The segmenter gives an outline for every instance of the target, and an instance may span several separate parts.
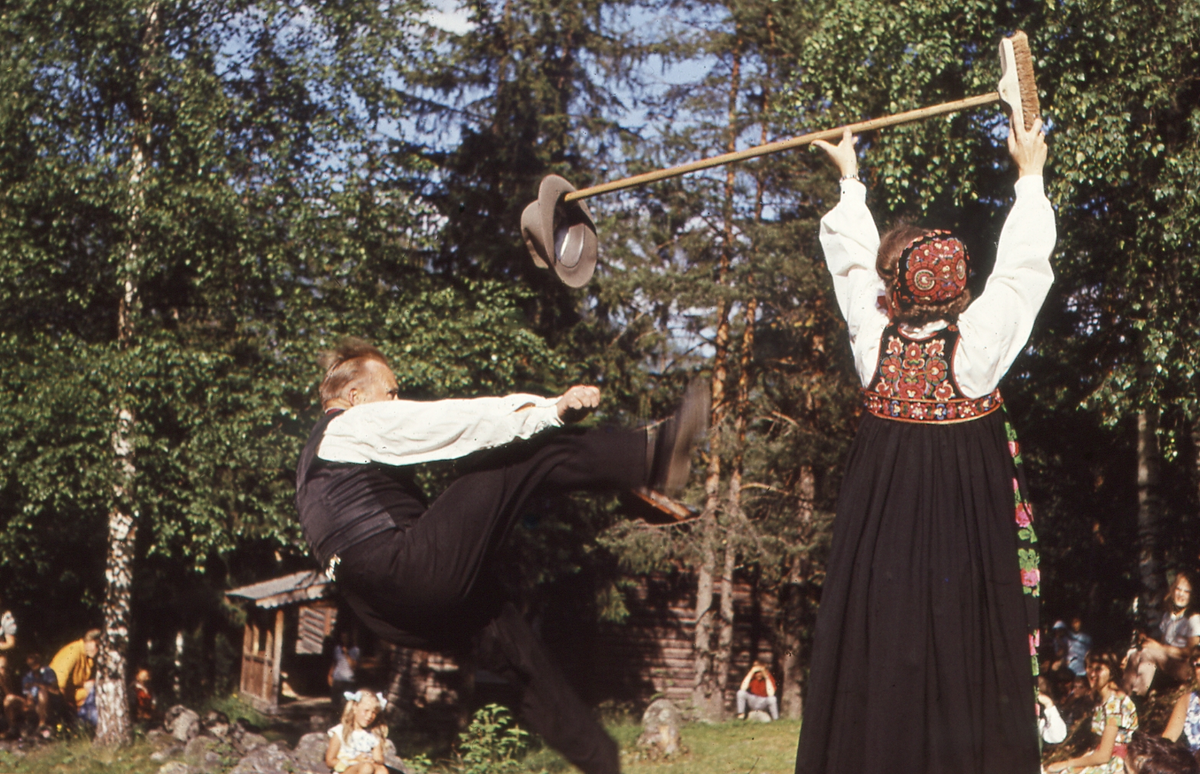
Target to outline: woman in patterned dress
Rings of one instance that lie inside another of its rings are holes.
[[[1048,152],[1040,128],[1011,127],[1008,148],[1018,170],[1014,201],[997,244],[995,265],[981,294],[973,300],[967,286],[969,267],[965,245],[948,233],[908,227],[880,238],[858,177],[855,139],[848,131],[837,146],[819,143],[842,173],[840,203],[821,221],[821,241],[864,395],[865,411],[846,465],[817,621],[796,766],[796,774],[1037,774],[1040,768],[1035,691],[1038,573],[1031,515],[1024,494],[1019,451],[997,385],[1025,345],[1053,279],[1050,258],[1056,238],[1053,210],[1043,191],[1042,170]]]
[[[1046,767],[1047,772],[1067,771],[1071,774],[1120,774],[1125,771],[1124,761],[1131,736],[1138,728],[1137,710],[1133,702],[1117,683],[1120,662],[1116,655],[1108,652],[1094,652],[1087,656],[1087,674],[1097,705],[1094,711],[1091,729],[1100,739],[1098,745],[1082,756],[1051,764]]]
[[[1190,751],[1195,755],[1200,749],[1200,692],[1197,688],[1200,683],[1200,679],[1194,679],[1190,690],[1177,700],[1162,736],[1172,741],[1177,741],[1181,734],[1185,736]],[[1200,671],[1200,656],[1192,656],[1191,666],[1194,673]]]

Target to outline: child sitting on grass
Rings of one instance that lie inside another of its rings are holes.
[[[329,742],[324,761],[334,772],[349,774],[388,774],[384,764],[383,742],[387,733],[387,726],[382,722],[377,722],[380,710],[386,705],[386,700],[368,691],[345,692],[346,703],[342,713],[342,722],[328,731]]]

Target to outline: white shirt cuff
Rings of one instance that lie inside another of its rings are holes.
[[[861,203],[865,203],[866,189],[864,184],[859,179],[846,179],[840,181],[840,194],[843,199],[850,199]]]
[[[1031,174],[1020,177],[1015,184],[1014,188],[1017,201],[1028,196],[1044,196],[1044,179],[1042,175],[1035,175]]]

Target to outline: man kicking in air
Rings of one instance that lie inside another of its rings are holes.
[[[441,650],[473,649],[479,666],[505,678],[518,690],[518,712],[529,727],[586,774],[619,772],[618,748],[569,685],[492,574],[491,559],[533,493],[628,489],[643,486],[673,494],[686,482],[692,448],[707,432],[709,401],[706,384],[694,382],[675,416],[644,430],[557,428],[585,417],[599,404],[600,390],[593,386],[574,386],[556,399],[527,395],[424,402],[400,400],[397,380],[378,348],[352,337],[326,356],[320,394],[323,412],[303,450],[297,472],[297,508],[310,547],[357,615],[382,639],[408,647]],[[429,504],[414,479],[414,465],[475,455],[473,469],[455,480]]]

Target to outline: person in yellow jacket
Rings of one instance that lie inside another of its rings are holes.
[[[101,632],[96,628],[87,632],[82,639],[69,643],[57,652],[50,664],[50,669],[54,671],[63,697],[68,706],[82,718],[94,724],[94,700],[89,702],[94,686],[93,671],[100,644]],[[93,708],[88,714],[88,704]]]

